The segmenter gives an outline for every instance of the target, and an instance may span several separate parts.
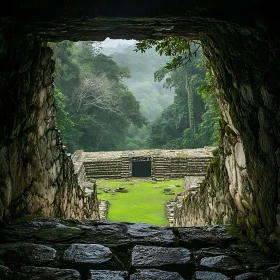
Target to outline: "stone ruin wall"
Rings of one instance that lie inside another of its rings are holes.
[[[220,165],[223,161],[217,149],[210,165],[207,169],[204,176],[189,176],[185,177],[185,182],[184,191],[181,193],[176,195],[175,199],[171,201],[173,208],[172,215],[169,216],[169,222],[170,226],[180,227],[181,226],[197,226],[212,225],[231,224],[235,222],[236,214],[234,202],[228,191],[228,179],[226,170],[220,171]]]
[[[5,35],[1,34],[0,77],[1,75],[0,92],[13,93],[6,95],[2,95],[0,102],[1,127],[0,158],[1,165],[0,172],[0,220],[6,220],[19,215],[23,213],[45,217],[55,217],[79,219],[99,219],[98,202],[96,196],[96,191],[89,195],[85,194],[78,184],[71,158],[67,153],[61,141],[60,132],[56,129],[55,118],[53,81],[52,74],[54,70],[54,63],[51,59],[52,50],[32,36],[25,38],[19,37],[11,43],[3,39]],[[12,72],[6,71],[9,66]],[[2,109],[9,108],[9,110]]]
[[[196,176],[203,174],[210,162],[213,156],[212,151],[215,149],[212,147],[198,148],[200,149],[164,150],[157,149],[155,150],[142,150],[128,151],[106,152],[85,152],[81,150],[76,151],[72,156],[72,159],[77,173],[81,173],[84,178],[93,179],[98,179],[107,178],[115,179],[132,178],[132,164],[133,158],[143,157],[144,161],[148,158],[151,162],[151,178],[155,180],[167,180],[175,178],[184,178],[185,174]]]

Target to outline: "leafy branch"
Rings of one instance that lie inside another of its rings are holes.
[[[163,67],[169,70],[174,70],[185,65],[190,62],[190,61],[194,56],[196,57],[199,50],[201,46],[199,41],[186,41],[185,39],[178,37],[166,37],[165,39],[159,40],[150,39],[138,41],[136,44],[135,49],[136,52],[140,51],[142,53],[151,48],[155,47],[155,49],[160,55],[164,55],[172,57],[172,61],[168,63]]]

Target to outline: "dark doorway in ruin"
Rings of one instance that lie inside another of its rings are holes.
[[[132,158],[132,177],[150,177],[151,175],[151,162],[150,158],[142,157]]]

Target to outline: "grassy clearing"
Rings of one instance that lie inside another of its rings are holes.
[[[98,198],[104,200],[108,200],[110,204],[107,220],[109,221],[122,222],[141,222],[161,226],[168,226],[168,221],[166,217],[165,202],[170,199],[174,198],[176,193],[182,192],[183,188],[183,179],[167,181],[148,181],[134,179],[130,181],[106,181],[108,180],[101,181],[97,181],[98,189]],[[106,193],[102,189],[107,188],[113,191],[120,187],[129,191],[126,193],[116,192],[110,193]],[[164,194],[164,189],[169,187],[175,194],[171,195]]]

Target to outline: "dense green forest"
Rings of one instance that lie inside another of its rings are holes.
[[[180,40],[180,47],[186,51],[187,63],[181,63],[183,58],[177,43],[177,50],[169,51],[175,46],[174,42],[157,44],[153,42],[145,43],[139,42],[135,45],[119,48],[117,52],[110,51],[110,55],[105,55],[105,51],[95,42],[76,42],[64,41],[60,43],[49,43],[54,52],[53,57],[56,63],[55,79],[54,79],[56,103],[57,125],[61,131],[64,142],[70,152],[80,149],[87,151],[123,150],[154,148],[163,148],[174,149],[202,147],[206,145],[216,145],[219,138],[219,122],[220,114],[215,95],[213,80],[206,68],[202,52],[198,44],[192,43],[187,50]]]

